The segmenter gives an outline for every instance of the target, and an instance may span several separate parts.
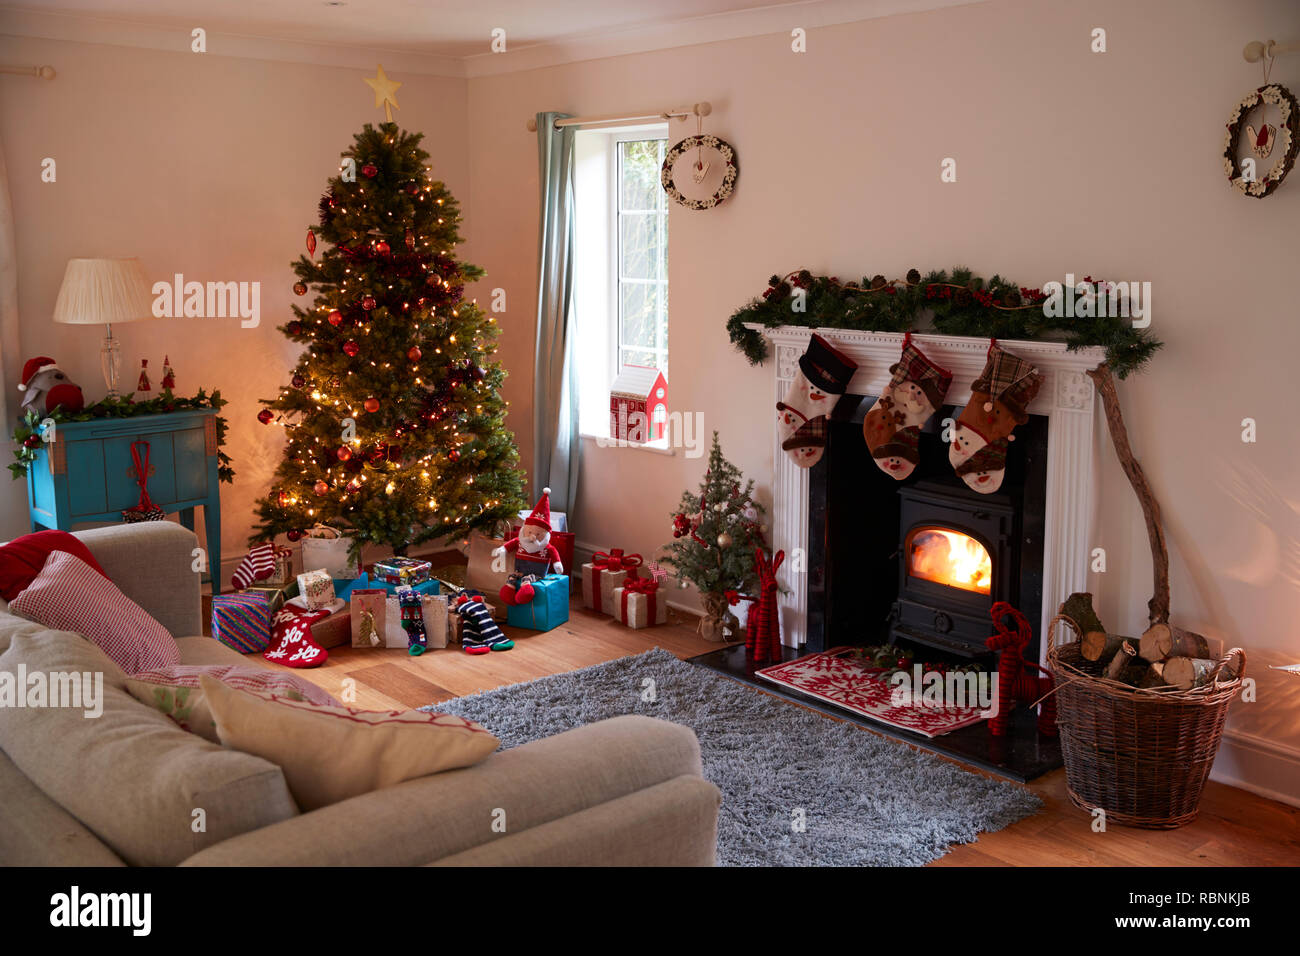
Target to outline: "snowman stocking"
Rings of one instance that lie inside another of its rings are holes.
[[[907,478],[919,462],[919,440],[921,427],[942,404],[952,379],[952,374],[931,362],[911,341],[910,333],[906,333],[900,360],[890,368],[892,378],[864,420],[863,430],[866,442],[878,467],[897,481]]]
[[[991,340],[985,369],[972,384],[972,398],[954,425],[949,457],[957,475],[973,490],[986,494],[996,492],[1003,482],[1009,443],[1015,440],[1014,428],[1028,420],[1027,407],[1037,394],[1044,378],[1032,364],[999,347]]]
[[[843,395],[857,367],[856,363],[840,352],[818,335],[814,334],[806,351],[799,359],[799,369],[785,399],[777,404],[778,428],[783,448],[795,464],[808,469],[823,456],[827,435],[827,416],[832,410],[839,395]]]

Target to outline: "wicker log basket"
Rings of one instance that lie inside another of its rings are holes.
[[[1051,621],[1048,632],[1048,665],[1056,684],[1057,720],[1070,800],[1083,811],[1105,810],[1107,822],[1148,829],[1174,829],[1196,818],[1200,796],[1218,750],[1230,702],[1239,693],[1245,670],[1245,652],[1239,648],[1230,649],[1218,662],[1206,685],[1184,691],[1174,687],[1139,688],[1105,677],[1101,664],[1083,659],[1080,649],[1081,628],[1070,618],[1060,614]],[[1073,639],[1058,638],[1058,629],[1073,631]]]

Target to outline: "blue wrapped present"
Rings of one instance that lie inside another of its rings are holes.
[[[362,572],[348,590],[369,589],[385,589],[389,595],[395,595],[403,585],[389,583]],[[415,584],[407,585],[417,592],[424,595],[435,596],[440,594],[440,583],[435,577]]]
[[[532,583],[535,593],[531,603],[509,606],[507,610],[507,625],[541,631],[551,630],[569,620],[569,579],[567,575],[551,574]]]

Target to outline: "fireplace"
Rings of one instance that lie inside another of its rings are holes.
[[[887,641],[903,582],[898,557],[906,544],[898,482],[881,473],[869,455],[861,433],[861,419],[888,380],[902,345],[902,334],[830,329],[816,330],[859,365],[829,429],[827,456],[812,469],[800,468],[787,457],[773,429],[772,545],[807,560],[786,562],[780,595],[783,642],[793,648],[816,649],[829,636],[845,644]],[[1063,342],[1005,341],[1000,345],[1032,361],[1044,376],[1043,387],[1028,408],[1031,422],[1017,430],[1017,442],[1034,437],[1035,453],[1016,455],[1015,469],[1031,463],[1042,479],[1027,482],[1010,467],[1004,489],[989,497],[972,493],[967,498],[992,507],[1009,485],[1021,489],[1022,500],[1011,504],[1018,512],[1018,569],[1005,583],[1013,586],[1011,602],[1027,613],[1038,640],[1059,603],[1073,591],[1089,590],[1090,531],[1095,504],[1096,397],[1086,372],[1105,360],[1101,348],[1069,349]],[[958,495],[970,490],[953,475],[938,428],[969,400],[971,383],[983,369],[989,340],[921,334],[912,338],[928,357],[955,374],[946,398],[951,404],[931,420],[922,436],[922,466],[902,486],[919,487],[922,481],[937,480]],[[784,399],[813,329],[789,326],[772,329],[754,325],[773,344],[773,402]],[[835,587],[836,570],[826,566],[841,539],[856,534],[863,548],[847,553],[859,579],[851,600],[824,594]],[[870,522],[843,515],[826,525],[827,502],[846,487]],[[997,534],[984,542],[994,565],[990,601],[999,597]],[[827,470],[832,445],[839,464]],[[825,484],[813,494],[813,484],[821,479]],[[794,570],[806,564],[806,575]],[[824,529],[820,539],[811,529]]]
[[[875,396],[846,395],[831,413],[824,456],[808,473],[808,551],[806,652],[825,650],[835,646],[898,643],[931,657],[971,659],[987,655],[983,643],[992,631],[989,610],[996,601],[1007,601],[1036,621],[1042,600],[1043,514],[1046,479],[1047,425],[1045,417],[1033,415],[1018,429],[1008,457],[1006,479],[997,493],[982,496],[954,475],[940,431],[944,418],[954,418],[961,408],[947,405],[923,431],[919,443],[920,462],[911,477],[899,483],[876,467],[862,437],[862,418],[875,402]]]

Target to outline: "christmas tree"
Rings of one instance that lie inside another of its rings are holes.
[[[707,616],[717,622],[727,617],[727,591],[755,593],[758,578],[755,562],[755,547],[764,547],[765,526],[761,524],[762,508],[753,498],[753,479],[744,481],[741,471],[724,458],[715,431],[704,479],[698,493],[684,492],[678,512],[673,515],[674,541],[668,545],[664,562],[674,569],[679,581],[693,583],[701,593]]]
[[[363,542],[383,544],[399,554],[421,542],[491,527],[526,505],[514,437],[505,427],[506,404],[498,393],[506,373],[492,359],[498,330],[495,319],[463,299],[463,285],[482,276],[482,269],[456,260],[459,207],[442,182],[430,180],[420,136],[388,123],[362,128],[319,204],[319,225],[307,231],[307,253],[294,263],[296,295],[315,294],[310,308],[294,305],[294,317],[279,330],[305,348],[286,387],[258,413],[260,422],[284,426],[288,439],[269,494],[256,508],[260,520],[250,540],[265,541],[282,532],[294,541],[317,522],[329,525]],[[315,254],[318,240],[327,245],[317,260]]]

